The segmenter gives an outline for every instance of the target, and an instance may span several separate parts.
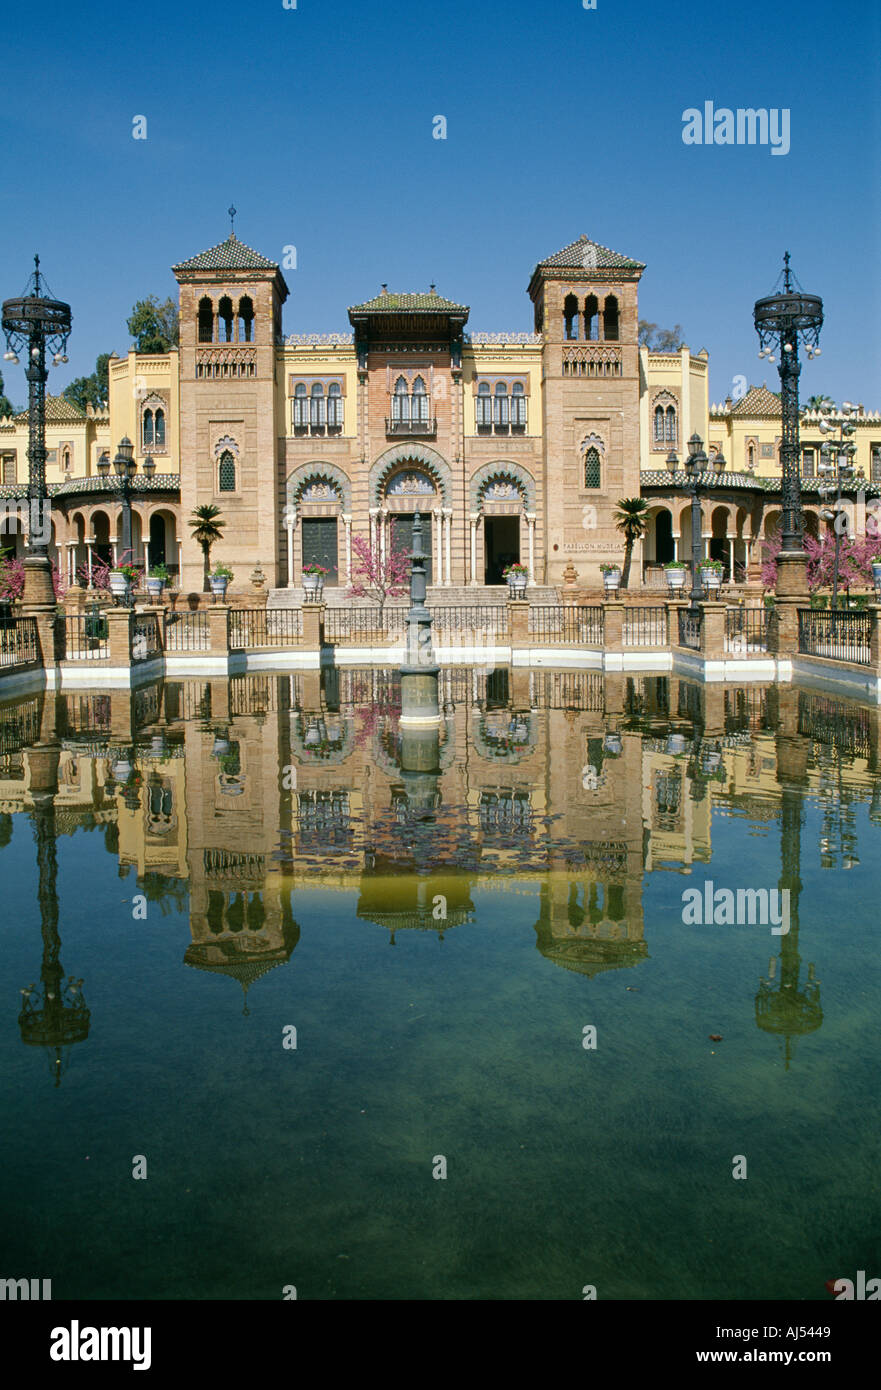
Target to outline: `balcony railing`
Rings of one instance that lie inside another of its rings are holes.
[[[421,419],[396,419],[392,417],[386,417],[385,422],[386,435],[391,436],[422,437],[435,437],[437,433],[437,421],[436,417]]]

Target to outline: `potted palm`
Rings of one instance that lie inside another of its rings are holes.
[[[202,504],[193,510],[189,522],[194,541],[200,546],[203,556],[203,592],[209,592],[210,551],[213,545],[221,539],[225,522],[222,518],[220,508],[212,504]]]
[[[664,567],[667,584],[671,591],[680,591],[685,587],[686,577],[686,566],[684,562],[678,561],[671,561],[666,563]]]
[[[215,601],[220,600],[222,603],[225,598],[228,585],[234,577],[232,570],[224,564],[218,563],[210,575],[210,585]]]
[[[721,586],[724,568],[723,562],[718,560],[703,560],[700,565],[701,576],[704,587],[711,592],[718,592]]]
[[[313,561],[303,567],[303,584],[306,601],[317,602],[322,598],[325,577],[328,572],[327,568]]]
[[[616,562],[610,562],[599,565],[603,576],[605,592],[613,594],[617,593],[621,583],[621,566]]]
[[[147,591],[151,598],[156,599],[161,598],[165,585],[168,580],[168,571],[165,563],[159,563],[151,567],[146,583]]]
[[[516,561],[503,570],[503,577],[507,581],[509,589],[509,596],[513,598],[522,598],[525,594],[529,574],[528,567]]]

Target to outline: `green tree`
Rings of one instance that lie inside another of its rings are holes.
[[[803,411],[828,413],[835,411],[835,404],[830,396],[823,394],[810,396],[804,405]]]
[[[200,545],[203,555],[203,592],[210,592],[209,578],[210,552],[213,545],[222,538],[223,529],[226,523],[221,518],[221,509],[212,504],[202,504],[193,510],[189,522],[194,540]]]
[[[127,327],[137,351],[141,353],[166,353],[179,342],[179,313],[177,303],[170,297],[161,303],[154,294],[145,299],[137,301],[133,307],[132,315],[127,319]]]
[[[4,392],[4,384],[2,374],[0,372],[0,419],[14,414],[14,408]]]
[[[109,401],[109,353],[101,353],[96,360],[95,370],[89,377],[77,377],[63,389],[62,396],[84,412],[88,404],[97,409],[105,409]]]
[[[621,583],[624,590],[628,587],[633,547],[636,541],[644,537],[648,516],[648,505],[644,498],[620,498],[614,516],[616,527],[625,537],[625,556]]]
[[[683,330],[681,325],[677,324],[671,329],[658,328],[658,325],[641,319],[638,325],[638,344],[651,350],[660,351],[676,351],[684,346]]]

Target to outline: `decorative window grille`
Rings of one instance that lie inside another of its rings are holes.
[[[142,429],[142,438],[144,447],[151,447],[154,443],[154,417],[152,409],[148,409],[143,412]]]
[[[665,437],[665,442],[674,446],[677,441],[677,426],[676,409],[671,405],[667,407],[665,415],[665,424],[666,428]]]
[[[308,427],[309,419],[308,394],[305,384],[301,383],[295,387],[294,398],[294,410],[293,421],[295,430],[300,429],[304,430]]]
[[[478,430],[490,430],[492,425],[492,404],[489,383],[483,382],[479,384],[476,405],[476,419]]]
[[[425,424],[428,420],[428,398],[424,380],[418,375],[413,384],[413,392],[411,400],[411,418],[414,423]]]
[[[310,425],[313,430],[324,427],[325,422],[325,402],[323,385],[318,382],[314,382],[311,389],[310,408]]]
[[[511,423],[514,430],[525,431],[527,420],[527,404],[522,383],[517,382],[513,384],[511,403]]]
[[[601,465],[600,454],[596,447],[592,446],[586,450],[584,457],[584,488],[599,488],[601,484]]]
[[[219,492],[234,492],[236,488],[236,474],[235,461],[230,451],[226,450],[220,455],[219,466]]]
[[[410,417],[410,399],[405,378],[401,377],[396,380],[392,405],[392,420],[397,423],[409,423]]]
[[[341,389],[338,383],[331,383],[328,388],[327,411],[327,418],[328,428],[339,432],[343,425],[343,401],[341,395]]]
[[[507,428],[509,421],[509,412],[507,386],[502,382],[498,382],[495,389],[495,394],[493,402],[493,421],[496,428]]]
[[[164,448],[166,440],[165,421],[165,416],[163,408],[157,408],[155,414],[155,446],[158,448]]]
[[[872,481],[881,481],[881,444],[872,444],[870,456],[870,475]]]

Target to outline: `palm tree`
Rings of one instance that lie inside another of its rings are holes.
[[[835,410],[835,402],[827,395],[821,394],[810,396],[804,406],[804,411],[809,412],[815,412],[828,413]]]
[[[646,530],[648,515],[648,505],[644,498],[636,497],[619,500],[614,516],[616,527],[624,536],[626,545],[624,565],[622,575],[622,588],[626,590],[628,586],[633,546],[636,541],[642,539]]]
[[[203,554],[203,592],[210,592],[209,578],[210,552],[213,545],[221,539],[225,521],[221,519],[220,508],[212,504],[202,504],[194,509],[189,522],[193,535],[193,539],[201,546]]]

